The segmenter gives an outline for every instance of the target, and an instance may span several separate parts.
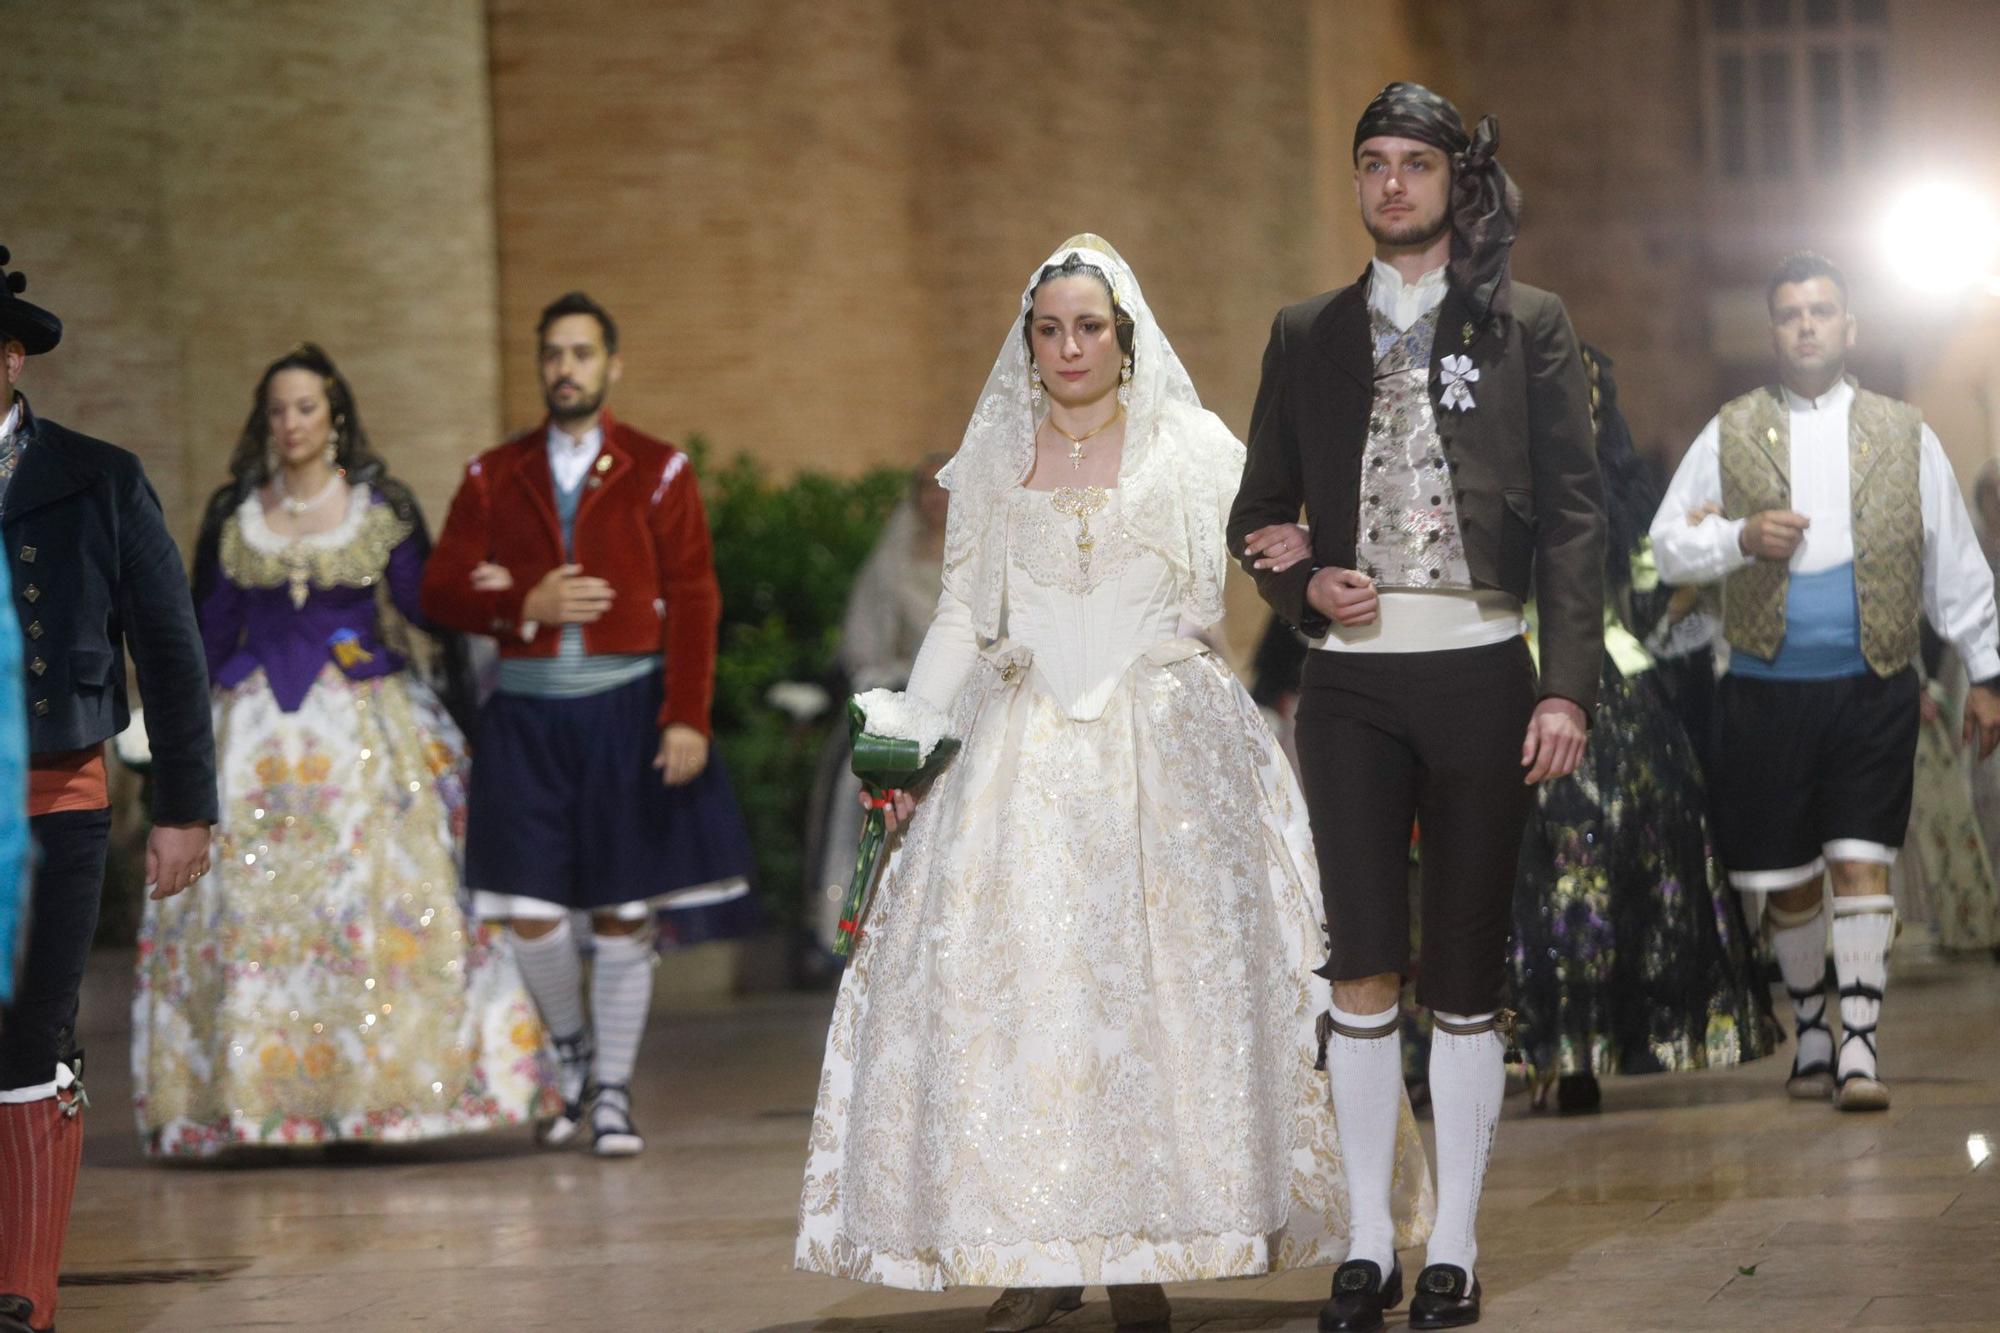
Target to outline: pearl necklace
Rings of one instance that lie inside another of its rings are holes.
[[[300,516],[318,507],[333,495],[339,475],[335,474],[309,499],[303,500],[295,499],[290,495],[285,475],[281,470],[275,480],[281,508],[289,515]]]

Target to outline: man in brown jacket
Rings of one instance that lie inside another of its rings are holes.
[[[1334,1002],[1327,1056],[1352,1198],[1352,1246],[1319,1322],[1322,1330],[1374,1329],[1403,1293],[1389,1202],[1402,1088],[1397,995],[1409,961],[1408,852],[1413,820],[1422,824],[1422,966],[1416,997],[1435,1014],[1430,1076],[1438,1144],[1438,1219],[1410,1311],[1411,1328],[1455,1327],[1479,1319],[1474,1216],[1504,1086],[1504,966],[1517,855],[1535,784],[1570,773],[1581,754],[1600,673],[1604,526],[1584,367],[1561,301],[1507,277],[1519,195],[1497,163],[1491,117],[1470,136],[1452,104],[1420,85],[1394,83],[1370,104],[1354,134],[1356,192],[1377,257],[1355,284],[1280,311],[1266,352],[1242,484],[1228,536],[1277,613],[1316,641],[1304,669],[1295,733],[1327,905]],[[1540,609],[1540,685],[1521,629],[1531,582]]]

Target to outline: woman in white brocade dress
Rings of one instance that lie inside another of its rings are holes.
[[[905,796],[896,812],[908,824],[885,869],[834,1010],[800,1210],[799,1268],[925,1291],[961,1284],[1009,1287],[988,1315],[991,1329],[1028,1329],[1079,1303],[1083,1284],[1106,1283],[1121,1328],[1166,1327],[1160,1284],[1338,1263],[1347,1252],[1346,1187],[1324,1073],[1315,1070],[1315,1019],[1328,1008],[1322,905],[1303,802],[1291,770],[1246,692],[1189,632],[1221,619],[1225,515],[1240,478],[1244,448],[1200,402],[1126,265],[1101,239],[1079,236],[1036,270],[959,451],[940,477],[951,493],[943,594],[908,689],[946,714],[964,747],[915,808]],[[1401,1243],[1425,1233],[1432,1208],[1421,1146],[1406,1107],[1397,1173]]]

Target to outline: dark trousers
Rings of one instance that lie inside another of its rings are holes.
[[[40,1085],[53,1080],[56,1062],[70,1060],[76,1053],[74,1040],[81,984],[99,916],[111,814],[106,810],[57,812],[32,818],[29,825],[42,856],[29,906],[25,956],[13,1002],[0,1013],[0,1090]]]
[[[1305,666],[1296,725],[1297,748],[1326,904],[1331,955],[1321,974],[1336,981],[1408,972],[1410,947],[1409,858],[1413,822],[1420,827],[1421,961],[1415,994],[1421,1004],[1450,1014],[1481,1014],[1501,1007],[1517,859],[1534,792],[1523,782],[1522,745],[1536,701],[1536,681],[1526,643],[1516,638],[1500,644],[1445,652],[1393,654],[1312,652]]]
[[[573,698],[543,698],[497,693],[482,709],[479,748],[471,767],[465,877],[472,888],[530,897],[578,909],[602,909],[752,873],[754,854],[720,754],[712,750],[703,772],[684,786],[667,788],[652,765],[659,746],[662,681],[658,672],[596,694]]]
[[[1727,870],[1739,875],[1806,867],[1818,859],[1829,842],[1853,839],[1897,849],[1902,845],[1912,805],[1922,683],[1913,667],[1885,679],[1870,673],[1830,680],[1767,680],[1727,674],[1719,685],[1719,765],[1710,781],[1716,806],[1715,827],[1718,852]]]

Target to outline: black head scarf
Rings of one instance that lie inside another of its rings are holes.
[[[1517,232],[1521,193],[1495,158],[1498,145],[1497,119],[1488,114],[1469,136],[1457,108],[1448,100],[1422,85],[1399,81],[1388,84],[1367,107],[1354,130],[1354,153],[1369,138],[1382,136],[1406,138],[1436,146],[1450,158],[1453,173],[1450,212],[1452,235],[1449,277],[1466,297],[1478,318],[1509,313],[1508,260]]]

